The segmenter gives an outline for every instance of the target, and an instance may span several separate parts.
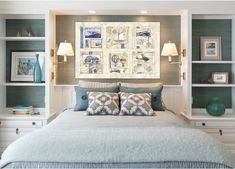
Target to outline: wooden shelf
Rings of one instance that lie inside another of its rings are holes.
[[[45,83],[5,83],[2,85],[7,86],[45,86]]]
[[[192,84],[192,87],[235,87],[235,84]]]
[[[45,39],[45,37],[0,37],[0,40],[11,41],[44,41]]]
[[[193,64],[235,64],[235,61],[192,61]]]

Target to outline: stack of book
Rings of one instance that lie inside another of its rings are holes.
[[[13,108],[12,112],[13,110],[13,114],[19,115],[23,115],[32,114],[33,112],[33,107],[31,106],[18,105],[14,107]]]

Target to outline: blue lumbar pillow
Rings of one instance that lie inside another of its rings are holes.
[[[76,98],[76,104],[74,110],[77,111],[85,111],[88,107],[88,97],[87,92],[110,92],[117,93],[119,92],[119,88],[118,86],[114,87],[106,88],[82,88],[84,87],[75,86]]]
[[[163,87],[163,85],[159,85],[159,86],[151,88],[147,88],[139,87],[141,88],[126,87],[120,86],[120,92],[131,93],[151,93],[151,105],[153,110],[158,111],[164,111],[164,106],[163,108],[161,94]]]

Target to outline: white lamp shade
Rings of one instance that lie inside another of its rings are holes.
[[[57,55],[66,56],[74,56],[74,53],[71,43],[65,42],[61,42],[58,49],[57,54]]]
[[[162,50],[161,55],[164,56],[178,56],[178,53],[175,43],[173,43],[167,42],[169,43],[165,43]]]

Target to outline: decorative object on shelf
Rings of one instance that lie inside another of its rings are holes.
[[[60,43],[59,46],[57,53],[57,55],[64,56],[64,62],[67,62],[67,56],[74,56],[73,48],[72,47],[71,43],[68,43],[65,39],[65,41]]]
[[[16,37],[21,37],[21,36],[20,32],[17,32]]]
[[[219,36],[202,36],[201,38],[200,36],[201,46],[201,60],[204,61],[218,61],[222,60],[221,51],[221,37]]]
[[[160,23],[158,22],[109,22],[76,22],[76,78],[99,78],[97,79],[112,78],[117,79],[150,78],[155,79],[160,78]],[[95,54],[96,59],[93,58]],[[94,59],[87,59],[92,58]]]
[[[27,37],[29,33],[26,27],[23,27],[21,30],[21,36],[23,37]]]
[[[34,83],[41,83],[42,77],[42,73],[39,61],[39,53],[36,53],[36,61],[34,65],[33,79]]]
[[[18,115],[22,115],[33,114],[33,107],[31,106],[20,105],[16,105],[12,110],[13,114]]]
[[[36,56],[36,52],[39,56],[38,57],[38,61],[40,65],[42,72],[42,76],[41,80],[44,81],[45,74],[44,59],[45,52],[41,51],[35,51],[25,50],[23,51],[11,51],[11,81],[14,82],[33,82],[34,78],[33,79],[34,71],[34,67],[37,60]]]
[[[228,84],[228,72],[213,72],[212,75],[212,79],[213,83],[218,84]]]
[[[225,112],[225,107],[223,103],[222,103],[218,97],[213,97],[209,103],[207,104],[206,109],[208,113],[209,114],[213,116],[222,116]]]

